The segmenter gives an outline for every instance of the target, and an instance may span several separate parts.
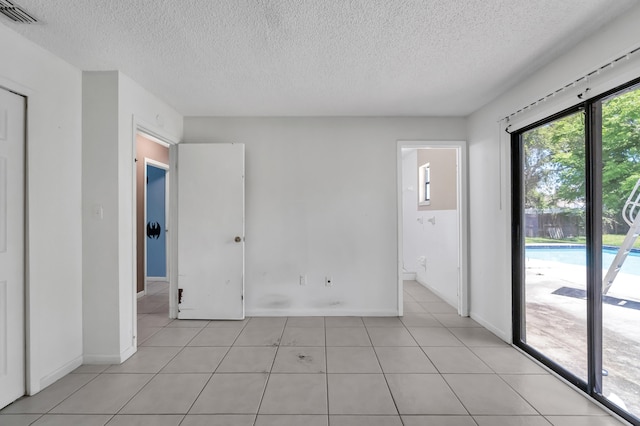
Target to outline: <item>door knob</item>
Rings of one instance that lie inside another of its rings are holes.
[[[234,240],[237,244],[238,243],[242,241],[242,238],[239,236],[236,236]]]

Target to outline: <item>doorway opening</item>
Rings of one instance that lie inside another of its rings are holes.
[[[169,233],[169,189],[170,175],[169,142],[137,127],[134,134],[135,170],[135,204],[135,229],[134,233],[135,247],[135,273],[134,296],[136,300],[134,313],[134,328],[137,346],[146,340],[157,327],[166,325],[170,320],[170,298]]]
[[[466,142],[457,141],[453,142],[399,141],[397,154],[398,160],[398,305],[399,315],[403,315],[403,280],[414,280],[434,293],[449,304],[455,307],[460,316],[469,316],[467,265],[467,231],[468,215],[466,173],[467,168]]]
[[[149,294],[149,284],[155,282],[168,283],[168,203],[169,165],[145,157],[144,171],[145,177],[143,184],[144,190],[144,212],[143,229],[138,229],[138,235],[142,234],[144,242],[143,262],[144,266],[144,293]]]
[[[169,162],[169,149],[167,145],[156,139],[139,132],[136,136],[136,238],[137,245],[136,256],[137,269],[136,290],[139,297],[147,295],[149,282],[168,282],[167,247],[168,202]]]

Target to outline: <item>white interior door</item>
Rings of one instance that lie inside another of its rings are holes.
[[[25,181],[24,177],[25,123],[24,115],[25,107],[25,99],[0,88],[0,409],[25,394],[25,345],[24,322],[24,195]]]
[[[178,237],[178,319],[244,319],[244,144],[178,144],[177,149],[177,176],[178,182],[177,197]]]

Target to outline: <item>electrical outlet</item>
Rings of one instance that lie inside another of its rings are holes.
[[[332,287],[333,285],[333,280],[331,276],[326,276],[325,279],[325,286],[328,287]]]
[[[299,285],[302,286],[306,286],[307,284],[307,276],[305,274],[301,274],[299,278]]]

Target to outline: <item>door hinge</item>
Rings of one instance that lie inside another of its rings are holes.
[[[178,304],[181,304],[182,302],[183,293],[183,289],[179,288],[178,291]]]

